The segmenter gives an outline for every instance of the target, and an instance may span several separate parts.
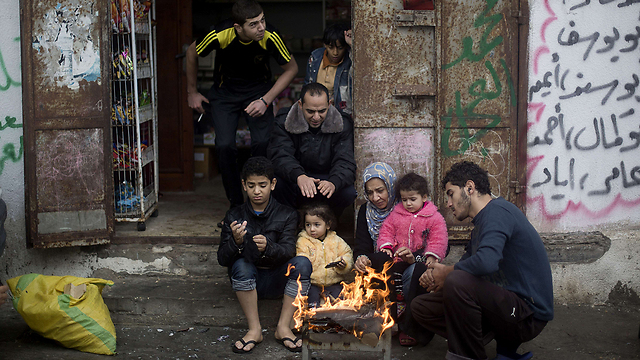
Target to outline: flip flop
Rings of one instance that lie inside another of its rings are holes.
[[[398,339],[399,341],[401,346],[405,346],[408,347],[417,345],[417,340],[414,338],[402,332],[399,333]]]
[[[283,342],[287,341],[291,342],[294,346],[301,338],[299,337],[295,337],[297,338],[293,339],[286,337],[281,338],[283,339],[277,339],[276,337],[276,341],[281,344],[288,350],[292,352],[301,352],[302,350],[302,346],[294,347],[294,348],[286,346]]]
[[[235,341],[232,345],[231,343],[232,351],[235,353],[244,354],[248,354],[252,352],[256,347],[256,346],[260,343],[254,340],[245,341],[242,339],[237,340],[242,343],[242,348],[237,348],[235,344]],[[245,351],[245,347],[250,344],[254,344],[254,346],[250,349]]]

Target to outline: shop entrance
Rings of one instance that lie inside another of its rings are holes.
[[[148,218],[145,231],[138,231],[135,223],[116,223],[114,242],[119,243],[138,242],[215,243],[220,233],[217,223],[221,221],[229,207],[218,171],[214,144],[215,133],[207,116],[201,117],[189,108],[187,102],[184,51],[196,39],[207,34],[213,25],[230,16],[233,2],[216,0],[156,0],[158,89],[159,180],[160,187],[158,217]],[[268,21],[279,29],[298,65],[298,74],[288,89],[275,101],[274,108],[278,109],[292,104],[303,84],[307,61],[312,50],[322,46],[321,38],[324,26],[337,22],[350,23],[350,2],[345,0],[333,1],[284,0],[276,2],[260,2]],[[213,72],[213,56],[199,59],[198,90],[205,96],[212,84]],[[239,167],[250,156],[248,132],[245,121],[241,119],[237,136]],[[348,234],[353,232],[353,211],[346,210],[341,221]],[[272,60],[271,69],[276,78],[283,70]]]

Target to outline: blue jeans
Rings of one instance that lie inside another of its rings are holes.
[[[296,256],[286,263],[274,268],[268,269],[257,268],[253,263],[249,263],[243,258],[238,259],[229,269],[229,276],[231,280],[232,287],[234,291],[249,291],[256,290],[259,299],[275,299],[281,297],[283,293],[294,298],[297,296],[298,288],[297,282],[298,276],[300,276],[301,290],[301,295],[306,296],[309,290],[310,284],[310,277],[312,270],[312,266],[308,258],[301,256]],[[290,264],[293,266],[288,277],[285,275]]]

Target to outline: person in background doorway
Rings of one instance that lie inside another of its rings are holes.
[[[225,216],[217,256],[219,264],[228,268],[231,283],[248,323],[249,330],[243,338],[232,344],[232,351],[236,353],[250,353],[263,340],[262,329],[258,312],[258,300],[263,298],[274,299],[284,295],[280,321],[288,326],[296,308],[292,303],[298,292],[298,276],[303,287],[302,291],[307,292],[310,285],[311,265],[306,257],[295,257],[296,247],[296,232],[298,217],[296,210],[279,203],[270,195],[276,184],[271,162],[264,157],[252,157],[247,160],[242,171],[242,185],[247,194],[248,200],[242,205],[229,210]],[[291,335],[291,330],[287,327],[288,333],[283,335],[276,330],[276,339],[283,339],[283,336]],[[295,348],[295,340],[287,346]],[[289,266],[293,269],[288,272]]]
[[[278,181],[274,194],[277,200],[296,208],[312,201],[326,201],[338,219],[346,207],[353,203],[357,194],[354,187],[356,165],[354,157],[353,140],[353,125],[350,117],[342,115],[334,106],[330,105],[327,87],[319,83],[311,83],[303,86],[299,99],[291,108],[281,109],[278,114],[268,150],[269,158],[273,161]]]
[[[487,172],[472,162],[464,161],[453,165],[441,181],[446,193],[448,206],[456,219],[461,221],[471,217],[474,227],[466,251],[458,263],[451,267],[434,261],[419,278],[420,285],[431,293],[418,296],[412,302],[411,309],[415,319],[424,328],[448,339],[448,352],[445,359],[487,359],[484,344],[492,338],[496,339],[498,360],[518,359],[523,360],[532,358],[531,352],[521,355],[516,352],[520,344],[536,337],[553,317],[553,290],[550,263],[543,243],[538,233],[522,212],[513,204],[501,197],[493,199]]]
[[[236,132],[240,115],[245,113],[251,137],[251,151],[253,156],[265,156],[274,119],[272,102],[290,83],[299,70],[295,60],[291,55],[278,31],[266,21],[262,7],[254,0],[237,0],[232,7],[232,18],[215,25],[214,29],[202,38],[195,41],[190,45],[186,53],[187,69],[187,90],[189,107],[204,114],[203,102],[209,103],[215,132],[215,147],[224,188],[231,208],[244,203],[237,161]],[[199,93],[196,86],[197,78],[198,56],[205,56],[216,49],[214,76],[214,83],[206,97]],[[272,56],[285,72],[273,84],[270,64]]]
[[[324,47],[316,49],[312,52],[308,62],[305,79],[305,85],[316,81],[328,88],[330,101],[342,114],[351,116],[352,112],[352,61],[351,57],[352,31],[348,25],[344,24],[334,24],[326,28],[324,32],[323,39]]]

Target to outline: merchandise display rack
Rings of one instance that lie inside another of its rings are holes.
[[[146,228],[145,222],[151,216],[158,216],[158,176],[157,91],[155,55],[155,26],[152,21],[155,11],[155,4],[150,1],[132,0],[111,0],[112,35],[111,116],[112,131],[115,220],[121,222],[137,222],[137,229],[143,232]]]

